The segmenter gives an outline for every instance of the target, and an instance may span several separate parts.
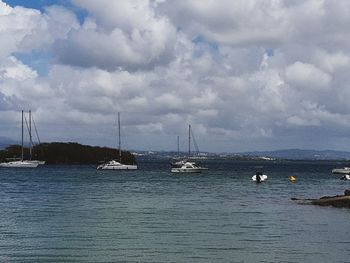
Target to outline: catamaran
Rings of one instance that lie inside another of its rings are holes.
[[[119,161],[113,160],[110,161],[100,165],[96,168],[99,170],[137,170],[137,165],[122,164],[121,158],[122,158],[121,144],[120,127],[120,114],[118,111],[118,129],[119,147]]]
[[[195,162],[185,159],[183,160],[179,160],[170,164],[172,165],[171,172],[174,173],[200,173],[203,171],[208,170],[208,168],[202,167],[195,163]],[[192,135],[194,143],[198,151],[198,147],[193,136],[193,134],[191,131],[191,125],[189,125],[189,137],[188,135],[189,143],[189,158],[191,155],[191,135]],[[178,146],[179,144],[179,136],[178,138]],[[179,145],[178,147],[178,154],[179,152]]]

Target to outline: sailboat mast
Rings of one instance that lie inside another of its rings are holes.
[[[119,146],[119,161],[121,164],[121,139],[120,124],[120,112],[118,112],[118,130]]]
[[[179,143],[179,136],[177,136],[177,146],[178,156],[180,156]]]
[[[23,162],[24,158],[24,150],[23,146],[24,148],[23,141],[23,133],[24,135],[23,122],[24,117],[23,115],[24,113],[22,109],[22,122],[21,131],[22,135],[21,136],[21,159]]]
[[[189,125],[189,133],[188,137],[189,141],[189,157],[191,154],[191,125]]]
[[[30,148],[29,146],[30,156],[30,161],[32,158],[32,138],[31,123],[31,110],[29,110],[29,140],[30,140],[29,144]]]

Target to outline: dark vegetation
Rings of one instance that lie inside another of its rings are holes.
[[[76,143],[68,143],[54,142],[52,143],[42,143],[33,147],[32,159],[46,161],[46,164],[96,164],[114,159],[119,161],[119,150],[106,147],[102,147],[83,145]],[[21,145],[12,145],[0,151],[0,160],[3,161],[10,158],[21,158]],[[122,151],[122,163],[127,164],[132,164],[136,163],[135,157],[129,151]],[[29,159],[29,149],[24,147],[24,159]]]

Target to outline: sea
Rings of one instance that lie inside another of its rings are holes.
[[[59,166],[47,165],[34,169],[0,169],[0,262],[281,262],[350,262],[350,209],[302,205],[290,198],[314,198],[343,194],[345,189],[350,189],[350,181],[343,181],[330,173],[332,169],[347,164],[334,161],[248,161],[226,160],[203,160],[202,165],[209,167],[209,171],[199,174],[171,174],[168,160],[140,160],[138,171],[98,171],[95,166]],[[259,168],[268,176],[268,180],[260,184],[253,183],[251,178]],[[288,181],[291,174],[297,179],[295,183]]]

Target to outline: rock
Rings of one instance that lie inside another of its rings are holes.
[[[344,190],[344,195],[330,196],[325,196],[318,199],[302,199],[292,198],[292,200],[296,200],[300,204],[310,204],[324,206],[331,206],[341,208],[350,208],[350,190]]]
[[[311,204],[323,206],[330,206],[344,208],[350,208],[350,196],[336,196],[334,197],[326,197],[319,199],[315,199],[311,201]]]

